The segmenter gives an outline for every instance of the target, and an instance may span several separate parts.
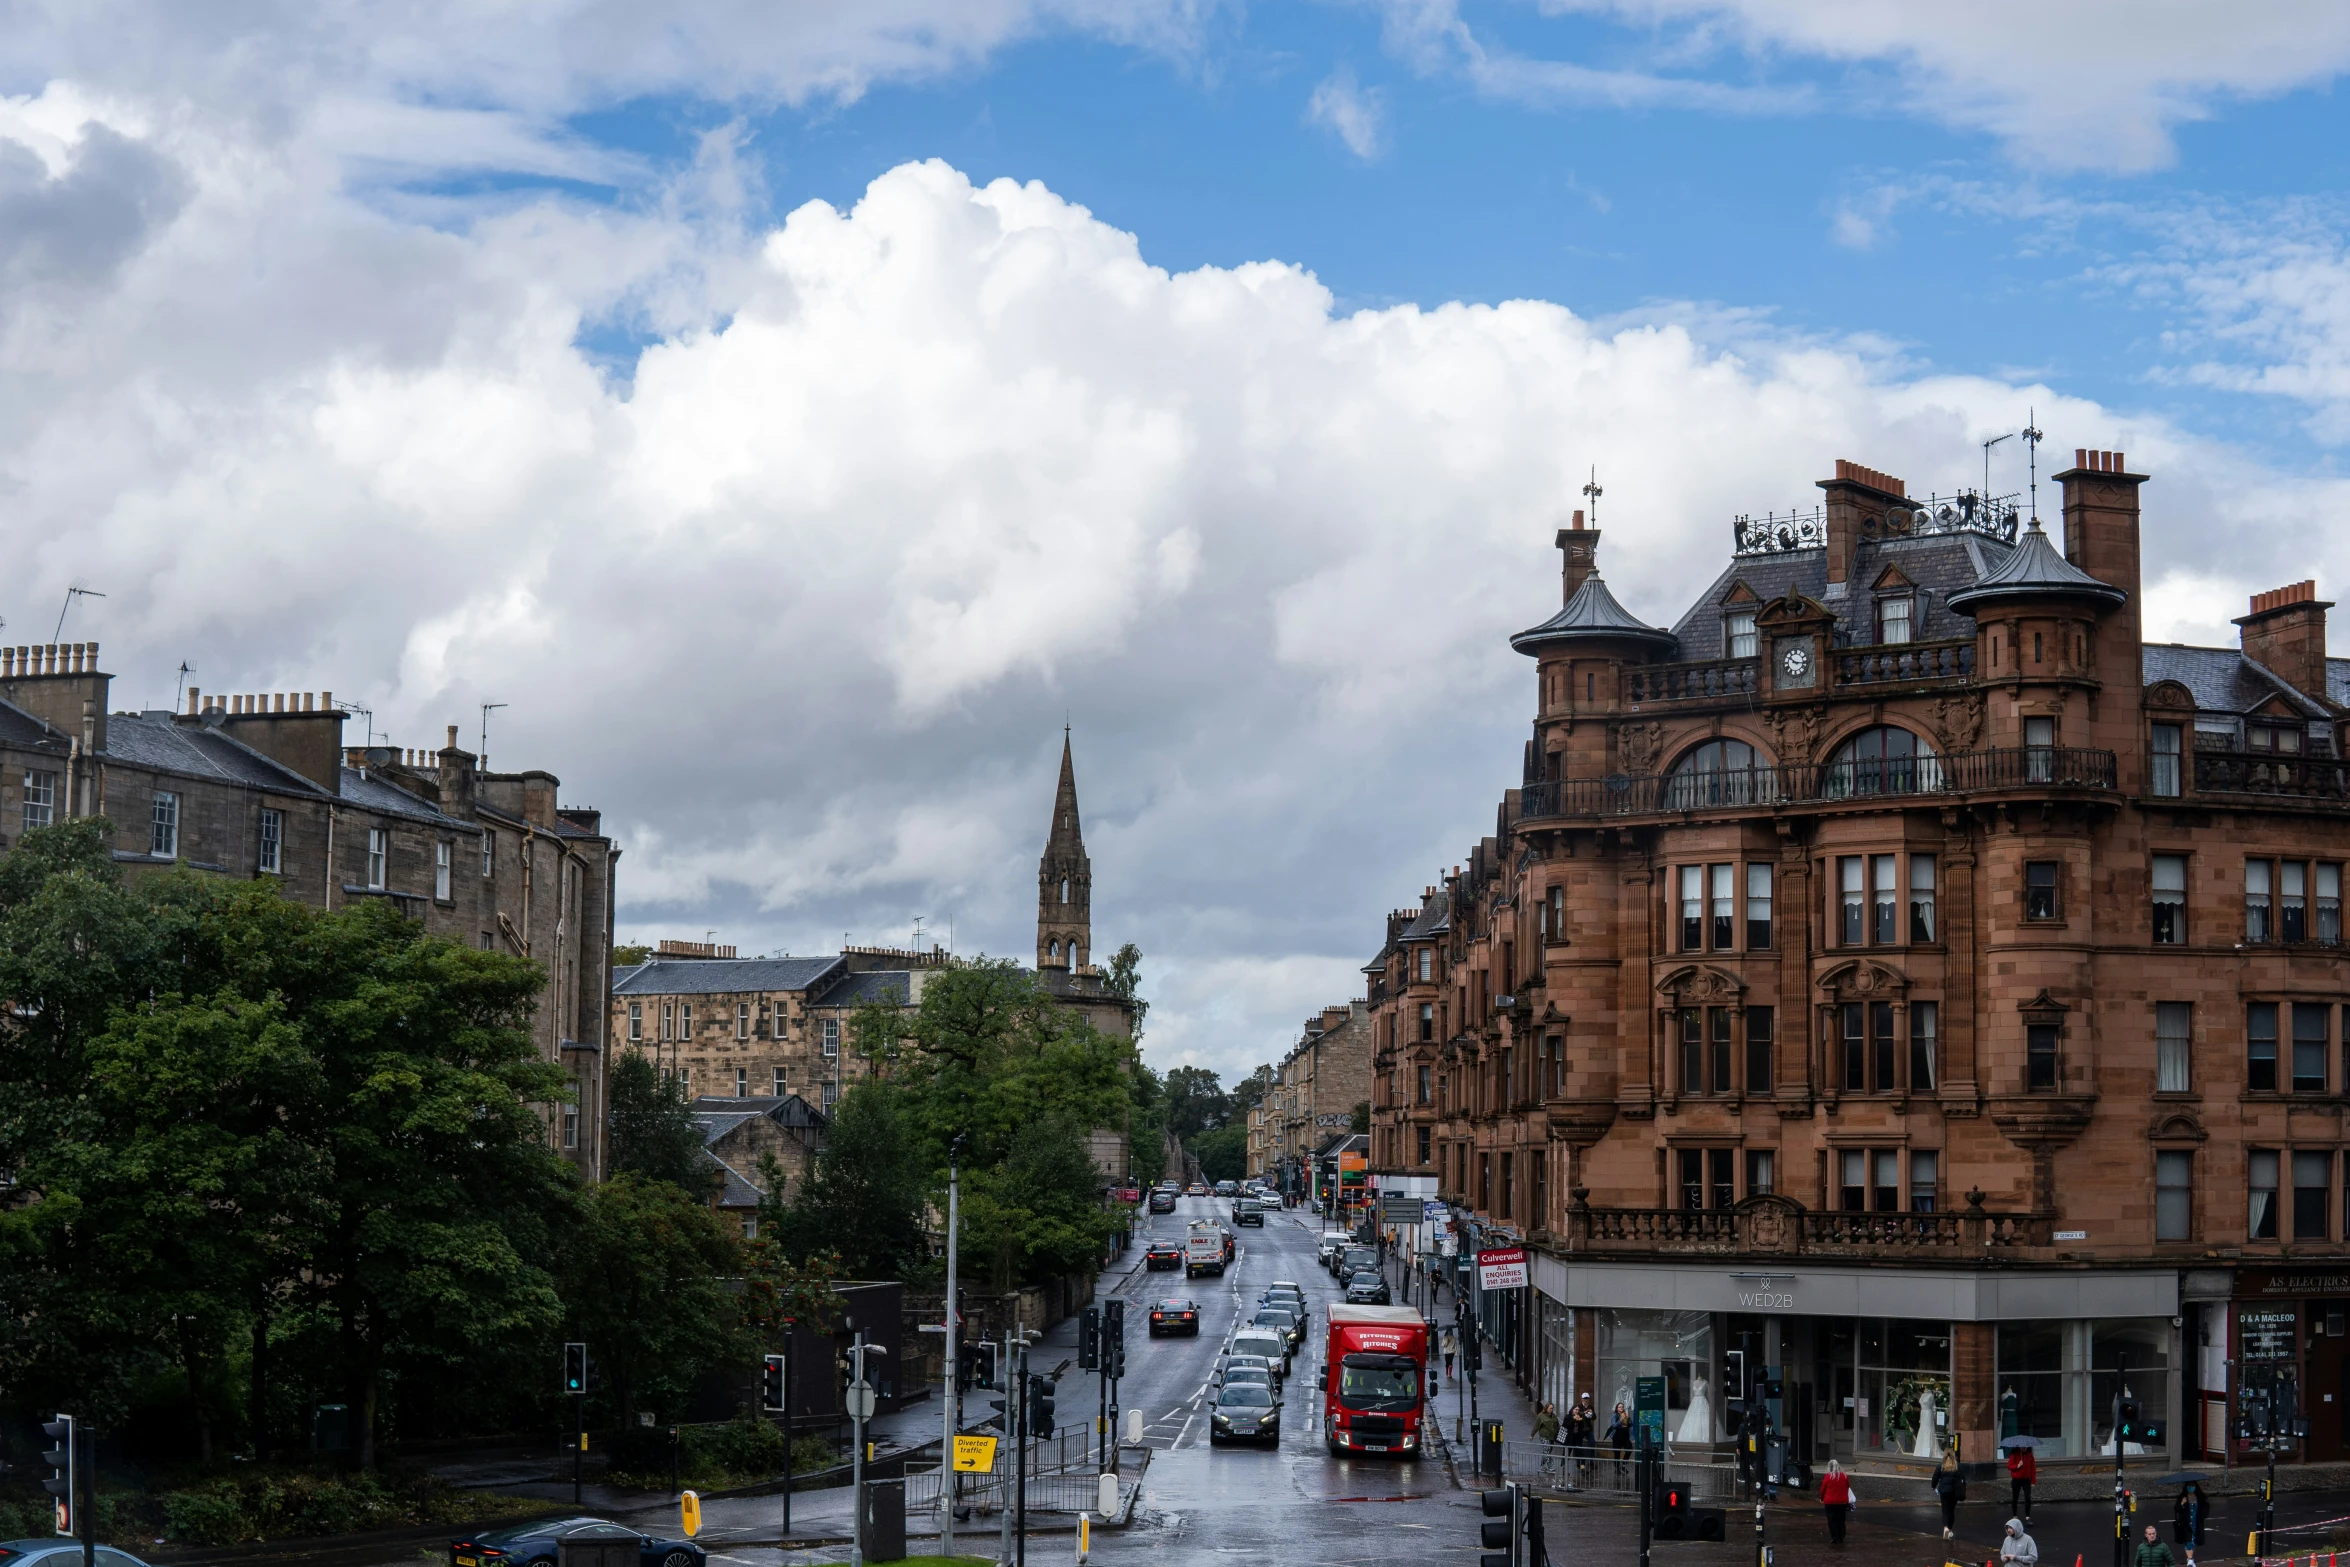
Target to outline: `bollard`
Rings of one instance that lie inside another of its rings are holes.
[[[1097,1490],[1097,1509],[1105,1521],[1115,1516],[1118,1510],[1117,1476],[1113,1473],[1105,1472],[1100,1475]]]

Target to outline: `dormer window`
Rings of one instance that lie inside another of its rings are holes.
[[[1731,613],[1725,621],[1725,638],[1728,657],[1735,659],[1749,659],[1758,656],[1759,649],[1756,613],[1750,609]]]
[[[2301,726],[2292,724],[2272,724],[2255,722],[2247,725],[2247,740],[2249,749],[2258,752],[2269,752],[2288,755],[2297,754],[2303,749],[2304,732]]]
[[[1877,641],[1881,644],[1903,644],[1912,641],[1912,598],[1906,595],[1880,599],[1877,604]]]

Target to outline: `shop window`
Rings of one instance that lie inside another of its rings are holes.
[[[1700,866],[1682,866],[1679,871],[1680,948],[1682,952],[1697,952],[1703,950],[1703,888],[1704,868]]]
[[[2191,1239],[2193,1204],[2193,1152],[2164,1150],[2156,1154],[2156,1240],[2161,1241],[2185,1241]]]
[[[2088,1324],[2091,1368],[2085,1414],[2088,1420],[2091,1451],[2111,1457],[2115,1438],[2110,1419],[2116,1397],[2124,1392],[2138,1401],[2148,1417],[2168,1428],[2171,1411],[2167,1394],[2170,1329],[2167,1318],[2096,1320]],[[2134,1457],[2166,1451],[2129,1442],[2122,1449],[2123,1456]]]
[[[1768,1095],[1774,1090],[1773,1050],[1774,1046],[1774,1009],[1770,1007],[1748,1007],[1746,1011],[1746,1073],[1745,1090],[1750,1095]]]
[[[1843,946],[1856,947],[1864,944],[1866,911],[1865,894],[1865,859],[1858,856],[1845,856],[1838,859],[1838,879],[1840,906],[1839,939]]]
[[[1914,1458],[1939,1453],[1951,1433],[1952,1334],[1947,1322],[1864,1318],[1857,1320],[1857,1381],[1850,1429],[1855,1449]]]
[[[2156,854],[2151,859],[2151,911],[2152,941],[2157,944],[2181,944],[2185,941],[2186,856],[2175,854]]]
[[[2152,728],[2152,749],[2149,792],[2158,797],[2175,798],[2181,794],[2181,769],[2182,729],[2178,724],[2154,724]]]
[[[2273,1002],[2250,1002],[2246,1009],[2246,1037],[2247,1045],[2246,1086],[2250,1091],[2273,1092],[2278,1089],[2278,1004]]]
[[[1773,942],[1773,867],[1767,863],[1751,863],[1746,866],[1746,941],[1748,950],[1757,952],[1770,950]]]
[[[1913,1002],[1909,1008],[1910,1039],[1909,1090],[1914,1093],[1933,1093],[1938,1085],[1938,1004],[1934,1002]]]
[[[1871,940],[1878,945],[1892,945],[1898,941],[1897,913],[1898,909],[1897,857],[1890,854],[1871,856]]]
[[[1715,951],[1731,951],[1735,949],[1735,866],[1727,863],[1708,866],[1711,943]]]
[[[2272,938],[2272,866],[2267,860],[2247,860],[2245,868],[2245,938],[2248,943],[2268,943]]]
[[[1999,1433],[2029,1435],[2039,1439],[2038,1455],[2043,1459],[2066,1455],[2066,1337],[2069,1324],[2051,1321],[2000,1322],[1994,1331]]]
[[[2058,1024],[2039,1023],[2027,1025],[2027,1091],[2054,1091],[2058,1085]]]
[[[2293,1037],[2292,1052],[2292,1086],[2295,1093],[2325,1093],[2327,1085],[2328,1027],[2332,1008],[2330,1004],[2295,1003],[2291,1007]]]
[[[2059,889],[2059,861],[2028,861],[2025,865],[2025,919],[2037,921],[2053,921],[2060,915]]]
[[[1938,1154],[1930,1151],[1914,1151],[1909,1155],[1910,1171],[1910,1212],[1929,1213],[1936,1211],[1938,1206]]]
[[[1747,1192],[1749,1196],[1769,1193],[1775,1191],[1775,1152],[1770,1150],[1748,1150],[1746,1156]]]
[[[2158,1002],[2155,1007],[2156,1027],[2157,1092],[2188,1093],[2192,1086],[2191,1058],[2192,1004],[2181,1002]]]
[[[2295,1240],[2321,1240],[2330,1238],[2329,1214],[2332,1177],[2332,1155],[2325,1151],[2296,1151],[2290,1156],[2293,1185],[2292,1235]]]
[[[2277,1203],[2280,1158],[2276,1150],[2250,1150],[2247,1159],[2247,1181],[2249,1198],[2247,1235],[2252,1241],[2277,1239]]]
[[[1931,944],[1938,940],[1936,860],[1932,854],[1913,854],[1910,858],[1910,940],[1914,943]]]
[[[1710,1313],[1598,1308],[1593,1313],[1597,1405],[1604,1414],[1618,1402],[1629,1412],[1635,1409],[1635,1393],[1640,1377],[1659,1378],[1664,1384],[1664,1435],[1668,1441],[1701,1444],[1714,1440],[1713,1415],[1720,1407],[1720,1395],[1710,1393],[1704,1401],[1708,1408],[1696,1408],[1699,1380],[1710,1380],[1714,1363],[1714,1318]]]

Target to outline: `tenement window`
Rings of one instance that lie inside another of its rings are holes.
[[[2278,1066],[2278,1004],[2274,1002],[2249,1002],[2246,1009],[2246,1040],[2247,1044],[2246,1085],[2250,1091],[2273,1092],[2279,1087]]]
[[[1858,946],[1864,944],[1866,911],[1865,860],[1859,856],[1845,856],[1838,859],[1838,880],[1840,904],[1839,939],[1843,946]]]
[[[445,902],[450,900],[452,895],[453,844],[445,839],[435,842],[435,862],[434,895],[436,900]]]
[[[1897,856],[1886,854],[1871,856],[1872,914],[1871,927],[1873,943],[1881,945],[1892,945],[1899,941],[1898,910]]]
[[[2025,865],[2025,918],[2029,920],[2056,920],[2059,916],[2059,861],[2028,861]]]
[[[1735,910],[1734,891],[1736,866],[1728,864],[1717,864],[1708,867],[1709,891],[1709,909],[1712,947],[1718,951],[1729,951],[1735,948]]]
[[[2191,1238],[2193,1207],[2193,1154],[2189,1151],[2159,1151],[2156,1155],[2156,1240],[2161,1241],[2184,1241]]]
[[[388,829],[371,828],[368,832],[365,886],[374,890],[383,890],[386,886],[388,851]]]
[[[738,1002],[736,1025],[736,1039],[747,1040],[751,1038],[753,1029],[752,1006],[748,1001]]]
[[[23,774],[22,829],[27,832],[54,824],[55,818],[57,776],[56,772],[29,770]]]
[[[1681,1008],[1679,1019],[1681,1042],[1681,1091],[1686,1094],[1726,1094],[1736,1092],[1731,1076],[1734,1008]]]
[[[1748,1150],[1746,1158],[1747,1193],[1751,1196],[1775,1191],[1775,1153],[1770,1150]]]
[[[1899,1086],[1895,1076],[1896,1048],[1893,1005],[1888,1001],[1843,1003],[1839,1009],[1843,1087],[1846,1092],[1892,1092]]]
[[[1899,1212],[1901,1206],[1900,1155],[1898,1150],[1843,1149],[1835,1152],[1839,1207],[1845,1211]]]
[[[258,815],[256,869],[262,874],[280,874],[282,870],[283,813],[275,809],[262,808]]]
[[[2277,1151],[2253,1149],[2247,1154],[2248,1210],[2248,1237],[2253,1240],[2273,1240],[2277,1238],[2277,1204],[2280,1160]]]
[[[1424,1167],[1430,1163],[1432,1143],[1432,1128],[1426,1125],[1416,1126],[1416,1141],[1417,1163]]]
[[[2179,944],[2185,941],[2185,918],[2187,857],[2179,854],[2157,854],[2152,857],[2151,874],[2152,941],[2157,944]]]
[[[1431,982],[1433,977],[1433,953],[1431,948],[1423,947],[1417,951],[1417,981],[1424,983]]]
[[[1910,1211],[1928,1213],[1936,1211],[1938,1198],[1938,1153],[1929,1151],[1912,1151],[1909,1156],[1910,1176]]]
[[[1912,1002],[1909,1007],[1910,1043],[1909,1090],[1916,1093],[1932,1093],[1938,1084],[1938,1003],[1929,1001]]]
[[[1420,1065],[1415,1068],[1415,1104],[1426,1105],[1431,1104],[1431,1068],[1427,1065]]]
[[[1912,599],[1906,596],[1881,599],[1878,606],[1879,614],[1878,641],[1883,644],[1900,644],[1911,642]]]
[[[2295,1151],[2291,1157],[2293,1189],[2292,1237],[2296,1240],[2322,1240],[2330,1238],[2329,1224],[2332,1154],[2328,1151]]]
[[[630,1001],[628,1008],[627,1038],[631,1041],[641,1041],[643,1037],[643,1005],[641,1001]]]
[[[177,856],[179,841],[179,798],[176,793],[159,791],[153,795],[151,818],[151,855],[169,859]]]
[[[2292,1033],[2292,1087],[2294,1092],[2322,1094],[2326,1091],[2330,1004],[2296,1002],[2291,1005]]]
[[[1419,1038],[1423,1041],[1431,1041],[1434,1037],[1434,1007],[1432,1003],[1421,1003],[1419,1009]]]
[[[2266,943],[2272,939],[2272,866],[2267,860],[2247,860],[2245,868],[2245,940],[2250,943]]]
[[[495,866],[496,834],[493,830],[484,830],[481,837],[480,850],[480,874],[485,879],[493,878]]]
[[[2026,778],[2028,782],[2043,783],[2052,781],[2054,776],[2055,723],[2053,717],[2026,717],[2023,721],[2023,736],[2025,748]]]
[[[1932,854],[1911,854],[1909,865],[1910,891],[1910,940],[1914,943],[1930,944],[1937,941],[1936,860]]]
[[[1703,887],[1704,867],[1691,865],[1681,867],[1679,872],[1680,950],[1690,952],[1703,950]]]
[[[1690,1210],[1731,1208],[1737,1202],[1734,1183],[1736,1150],[1727,1148],[1676,1149],[1679,1207]]]
[[[1758,656],[1758,641],[1756,615],[1754,611],[1738,611],[1729,615],[1726,620],[1727,640],[1727,656],[1734,659],[1746,659]]]
[[[2183,1093],[2191,1090],[2192,1004],[2181,1002],[2158,1002],[2155,1007],[2156,1027],[2157,1091]]]
[[[840,1021],[835,1018],[827,1018],[822,1021],[821,1034],[821,1053],[828,1058],[837,1057],[839,1053],[840,1037]]]
[[[1767,863],[1749,863],[1746,867],[1746,897],[1747,947],[1749,951],[1767,951],[1772,947],[1773,897],[1773,867]]]
[[[2057,1088],[2059,1077],[2058,1049],[2059,1027],[2052,1023],[2027,1024],[2026,1088],[2031,1091],[2052,1091]]]
[[[748,1069],[743,1067],[736,1067],[735,1072],[734,1097],[738,1099],[747,1098],[749,1094]]]
[[[2178,724],[2154,724],[2152,728],[2152,748],[2150,778],[2150,792],[2157,797],[2178,797],[2182,791],[2182,729]]]
[[[561,1146],[567,1150],[577,1149],[578,1143],[579,1111],[575,1105],[564,1105],[561,1114]]]
[[[1746,1074],[1745,1091],[1752,1095],[1765,1095],[1773,1092],[1774,1009],[1766,1005],[1746,1008]]]

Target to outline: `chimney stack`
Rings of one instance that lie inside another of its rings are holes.
[[[1593,573],[1601,530],[1585,527],[1585,512],[1579,509],[1573,512],[1570,527],[1556,531],[1555,545],[1562,553],[1562,602],[1571,601],[1586,579]]]
[[[1884,512],[1891,505],[1906,505],[1906,485],[1902,479],[1845,459],[1836,460],[1834,478],[1817,482],[1825,494],[1824,513],[1829,599],[1840,597],[1838,585],[1849,581],[1861,539],[1872,533],[1882,536]]]
[[[2314,578],[2251,596],[2249,614],[2234,621],[2241,629],[2242,651],[2306,695],[2326,701],[2326,613],[2332,603],[2318,599]]]
[[[2095,637],[2095,666],[2110,689],[2137,691],[2143,687],[2143,612],[2140,600],[2140,488],[2147,476],[2128,472],[2122,452],[2076,449],[2076,467],[2052,475],[2060,488],[2063,523],[2063,554],[2073,566],[2128,595],[2124,603],[2101,617]]]

